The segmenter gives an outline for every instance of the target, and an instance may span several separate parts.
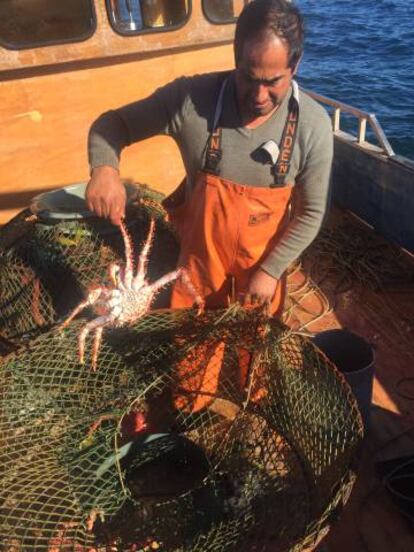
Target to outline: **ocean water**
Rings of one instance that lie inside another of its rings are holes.
[[[295,0],[305,17],[306,31],[305,52],[297,78],[301,85],[325,96],[341,101],[368,112],[375,113],[395,152],[414,159],[414,0]],[[356,118],[344,118],[344,124],[357,128]]]

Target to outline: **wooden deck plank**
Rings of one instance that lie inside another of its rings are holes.
[[[364,259],[358,259],[346,267],[347,260],[352,258],[352,243],[344,244],[343,266],[335,264],[336,258],[329,257],[329,244],[324,254],[324,244],[316,242],[324,238],[323,233],[310,248],[299,266],[289,276],[289,305],[286,322],[295,329],[311,334],[328,329],[343,328],[358,334],[372,345],[375,353],[375,373],[370,428],[365,438],[363,454],[355,487],[340,519],[336,522],[318,548],[322,552],[414,552],[414,524],[396,509],[376,472],[376,462],[414,453],[414,265],[412,257],[401,254],[380,239],[367,227],[345,213],[334,210],[326,227],[332,232],[345,223],[355,225],[362,256],[365,238],[367,246],[367,258],[372,254],[372,248],[378,247],[380,257],[383,251],[390,255],[389,260],[379,257],[378,279],[375,270],[375,262],[371,265],[367,264],[367,274],[358,275],[358,262],[364,268]],[[394,270],[400,265],[406,269]]]

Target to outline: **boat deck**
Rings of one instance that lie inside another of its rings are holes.
[[[377,462],[414,454],[414,262],[411,256],[381,239],[370,228],[351,215],[334,209],[330,218],[321,233],[289,276],[288,282],[289,298],[285,317],[288,324],[298,331],[313,334],[326,329],[345,328],[359,335],[372,344],[375,354],[375,373],[370,428],[366,436],[357,482],[340,519],[335,522],[329,534],[319,545],[319,552],[412,552],[414,548],[414,513],[412,520],[397,509],[377,472]],[[414,478],[411,503],[414,512]]]

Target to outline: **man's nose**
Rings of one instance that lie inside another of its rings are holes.
[[[254,92],[255,101],[258,103],[263,103],[267,101],[269,96],[267,85],[260,83],[256,85]]]

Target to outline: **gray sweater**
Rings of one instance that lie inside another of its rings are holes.
[[[223,79],[223,73],[212,73],[190,77],[182,77],[157,90],[147,98],[103,114],[91,126],[88,143],[90,166],[108,165],[118,168],[122,149],[130,144],[162,133],[173,137],[180,149],[187,175],[188,190],[193,186],[196,174],[203,168],[206,145],[213,120],[220,84]],[[299,96],[299,125],[289,173],[285,182],[295,185],[295,200],[299,206],[280,240],[260,266],[277,279],[314,239],[320,227],[326,208],[333,151],[333,136],[330,120],[325,110],[301,90]],[[239,183],[254,186],[269,186],[273,181],[271,160],[264,153],[260,146],[270,140],[280,143],[288,108],[289,93],[275,113],[258,128],[250,129],[241,126],[232,73],[224,94],[221,120],[223,157],[220,162],[220,176]]]

